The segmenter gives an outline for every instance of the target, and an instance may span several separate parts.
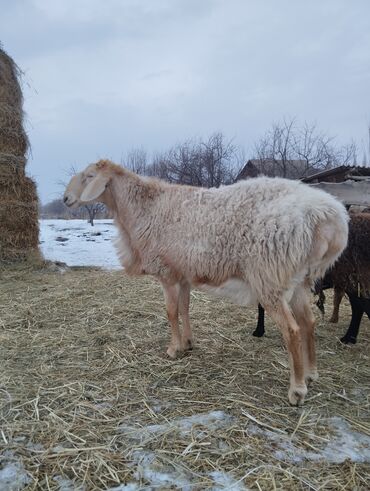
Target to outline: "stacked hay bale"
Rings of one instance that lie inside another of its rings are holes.
[[[39,256],[38,242],[39,238],[38,211],[38,200],[35,182],[25,174],[25,169],[29,144],[23,125],[23,99],[19,81],[20,71],[14,62],[5,52],[0,45],[0,262],[26,259],[30,257]]]

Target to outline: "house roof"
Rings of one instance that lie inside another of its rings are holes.
[[[360,166],[356,166],[343,165],[330,169],[329,169],[316,173],[304,178],[302,178],[302,182],[307,183],[315,181],[323,181],[323,179],[334,176],[338,174],[345,174],[346,178],[349,179],[353,176],[370,176],[370,167]]]
[[[250,159],[241,170],[238,175],[236,179],[237,180],[243,179],[247,177],[256,177],[261,174],[272,177],[276,175],[276,171],[282,168],[283,164],[283,160],[271,159]],[[300,178],[307,170],[307,162],[304,160],[286,160],[285,164],[289,169],[291,174],[293,172],[294,176],[289,177]]]
[[[288,177],[302,180],[302,182],[309,183],[326,181],[325,179],[333,180],[337,175],[340,180],[350,179],[352,177],[361,176],[370,178],[370,167],[362,166],[358,166],[342,165],[334,168],[323,170],[318,172],[313,168],[307,167],[307,162],[304,160],[289,160],[285,163],[292,170],[294,175],[288,175]],[[283,160],[263,159],[250,159],[245,165],[239,173],[236,179],[237,180],[243,179],[249,177],[256,177],[261,174],[272,176],[276,174],[276,170],[281,166]],[[301,176],[305,174],[309,174],[304,177]]]
[[[268,158],[264,159],[252,159],[248,160],[247,165],[249,162],[258,167],[258,166],[265,165],[273,165],[277,163],[282,164],[283,160]],[[290,160],[285,161],[288,163],[302,165],[306,163],[306,160],[302,159],[294,159]]]

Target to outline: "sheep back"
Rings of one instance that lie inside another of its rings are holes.
[[[348,226],[348,215],[343,205],[329,194],[298,182],[279,178],[260,177],[215,189],[201,189],[169,185],[153,204],[151,211],[150,226],[146,223],[138,226],[137,233],[146,247],[146,258],[157,265],[164,263],[194,284],[208,284],[219,285],[231,278],[237,278],[247,281],[258,297],[291,288],[309,275],[311,281],[325,272],[336,258],[324,264],[313,264],[310,257],[315,243],[319,240],[318,227],[323,224],[332,224],[343,238],[343,249],[347,240]]]

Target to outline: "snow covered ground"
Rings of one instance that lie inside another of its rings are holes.
[[[107,269],[120,269],[120,264],[113,243],[117,235],[117,230],[113,223],[113,220],[104,219],[94,221],[94,226],[92,226],[85,220],[69,220],[45,219],[40,221],[40,246],[45,259],[63,262],[70,266],[98,266]]]

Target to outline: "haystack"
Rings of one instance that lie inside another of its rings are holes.
[[[23,98],[19,80],[21,72],[15,63],[4,51],[0,45],[0,261],[25,259],[39,254],[38,247],[39,228],[38,223],[38,200],[36,186],[33,180],[26,176],[25,169],[29,144],[27,136],[23,126]]]

